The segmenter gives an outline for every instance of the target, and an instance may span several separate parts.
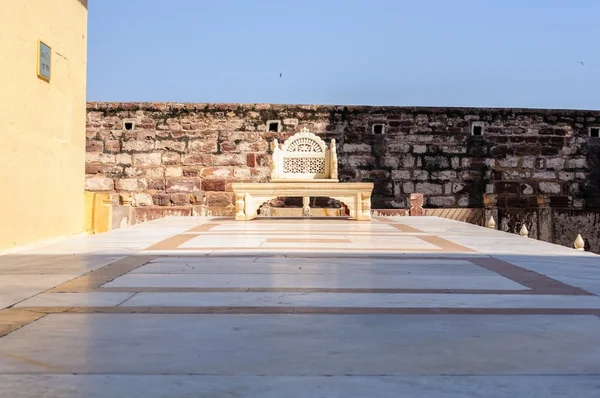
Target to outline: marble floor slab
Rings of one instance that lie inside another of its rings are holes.
[[[479,274],[469,275],[419,275],[405,274],[347,273],[340,272],[335,274],[317,273],[303,273],[221,274],[127,274],[107,283],[103,287],[169,287],[173,288],[210,287],[269,288],[273,287],[326,288],[347,288],[444,289],[491,289],[518,290],[527,288],[507,278],[495,274],[483,275]]]
[[[519,309],[523,308],[532,309],[538,308],[547,309],[600,309],[600,297],[592,296],[525,295],[505,294],[449,294],[429,293],[425,294],[407,293],[315,293],[286,292],[225,292],[191,293],[184,292],[168,293],[143,292],[137,294],[121,305],[128,307],[289,307],[343,307],[366,308],[436,308]]]
[[[593,316],[500,316],[464,315],[210,315],[102,314],[51,314],[0,339],[0,374],[38,373],[67,374],[169,374],[299,376],[346,375],[438,375],[443,374],[466,375],[567,375],[600,374],[600,318]]]
[[[11,275],[0,275],[0,309],[8,307],[44,291],[66,282],[78,276],[79,275],[65,275],[61,274],[43,275]]]
[[[110,398],[136,396],[147,398],[195,398],[199,397],[222,398],[363,398],[367,397],[388,398],[537,398],[597,398],[600,382],[600,376],[595,375],[555,376],[520,375],[450,376],[238,376],[162,375],[38,375],[0,375],[0,396],[15,398]]]
[[[415,276],[422,275],[429,276],[433,273],[436,277],[453,275],[466,277],[473,276],[497,276],[496,274],[484,268],[465,260],[414,260],[396,259],[392,260],[378,259],[300,258],[275,259],[261,258],[221,258],[190,257],[174,259],[158,259],[134,270],[129,274],[192,274],[197,273],[234,274],[327,274],[362,275],[368,277],[375,275],[392,275]]]

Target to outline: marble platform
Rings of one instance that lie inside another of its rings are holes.
[[[374,217],[371,222],[330,219],[259,219],[243,223],[226,217],[170,217],[91,237],[80,237],[37,249],[0,256],[0,397],[113,397],[138,395],[145,397],[500,397],[598,397],[600,392],[600,256],[438,217]]]

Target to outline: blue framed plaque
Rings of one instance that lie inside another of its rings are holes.
[[[38,77],[48,82],[50,81],[51,75],[51,47],[39,40],[38,45],[38,55],[37,70]]]

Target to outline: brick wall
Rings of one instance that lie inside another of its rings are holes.
[[[371,181],[375,183],[372,205],[375,209],[406,208],[406,195],[413,192],[424,193],[426,207],[482,207],[484,193],[496,193],[499,207],[535,207],[537,195],[548,195],[552,206],[572,208],[600,208],[600,139],[589,137],[589,127],[600,126],[600,111],[463,108],[360,107],[293,105],[185,104],[150,103],[89,103],[87,117],[86,190],[119,192],[121,201],[131,201],[134,206],[203,206],[213,214],[233,214],[233,199],[230,183],[237,181],[267,182],[270,172],[270,143],[275,137],[281,141],[305,127],[327,140],[334,138],[338,141],[339,176],[341,181]],[[472,136],[473,125],[482,125],[483,136]],[[269,131],[269,122],[279,122],[278,132]],[[382,135],[373,125],[384,125]]]

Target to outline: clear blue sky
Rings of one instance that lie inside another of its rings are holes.
[[[88,63],[88,100],[111,101],[240,102],[443,106],[480,106],[600,109],[600,0],[221,0],[89,0]]]

